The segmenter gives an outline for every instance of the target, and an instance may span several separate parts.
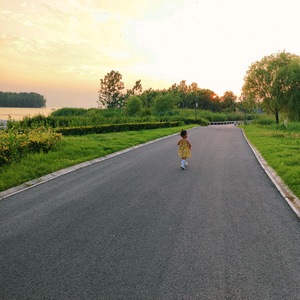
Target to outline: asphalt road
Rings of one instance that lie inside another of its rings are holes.
[[[192,157],[186,170],[181,170],[176,136],[154,143],[75,171],[6,198],[0,201],[0,299],[188,299],[273,299],[300,299],[300,221],[262,169],[245,140],[240,129],[233,126],[210,126],[189,130],[189,138],[192,144]]]

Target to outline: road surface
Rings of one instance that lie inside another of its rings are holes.
[[[72,172],[6,198],[0,201],[0,299],[188,299],[273,299],[300,299],[300,221],[262,169],[244,138],[240,129],[234,126],[211,126],[195,128],[189,131],[189,138],[192,144],[192,156],[186,169],[181,171],[177,142],[180,136],[174,136]]]

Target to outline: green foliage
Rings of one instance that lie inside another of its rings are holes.
[[[154,112],[159,112],[157,113],[169,111],[174,109],[176,104],[178,101],[178,99],[174,97],[171,93],[169,93],[165,95],[160,95],[155,98],[154,101],[153,108]]]
[[[156,91],[151,88],[148,88],[150,89],[144,91],[141,95],[139,95],[140,100],[142,101],[142,105],[144,108],[148,108],[152,107],[155,97],[159,95],[161,92],[157,90]]]
[[[21,93],[1,92],[0,90],[0,107],[23,107],[38,108],[45,107],[46,105],[46,99],[41,95],[40,94],[31,92],[32,93],[27,93],[23,92]]]
[[[274,130],[286,132],[295,132],[299,133],[300,131],[300,123],[298,122],[289,122],[286,124],[283,123],[275,124],[275,122],[273,122],[270,127],[269,129],[272,130]]]
[[[28,129],[25,131],[21,131],[13,128],[0,132],[0,166],[17,161],[24,153],[37,152],[42,152],[40,151],[48,152],[56,143],[62,139],[62,135],[51,130],[45,128],[41,128],[33,130]]]
[[[275,114],[276,123],[279,124],[279,112],[289,112],[294,111],[294,106],[297,108],[297,116],[300,111],[298,111],[300,107],[298,98],[300,94],[300,57],[296,55],[283,51],[283,52],[270,55],[271,56],[266,56],[261,60],[256,62],[251,65],[244,79],[245,82],[243,87],[243,91],[249,100],[263,101],[264,112]]]
[[[269,126],[271,125],[276,123],[275,122],[274,118],[271,118],[269,117],[267,118],[254,119],[252,122],[253,126],[254,125]]]
[[[145,117],[153,115],[152,114],[152,112],[150,108],[146,107],[147,108],[142,109],[140,113],[140,117]]]
[[[223,109],[227,109],[229,111],[234,111],[235,109],[235,105],[234,105],[237,99],[237,96],[231,91],[226,91],[223,96],[222,96],[220,100],[221,100],[221,105]]]
[[[136,123],[118,124],[106,125],[92,126],[72,127],[58,128],[57,127],[56,132],[61,133],[64,135],[82,135],[96,133],[100,133],[117,132],[124,131],[139,130],[152,129],[168,127],[174,127],[178,126],[179,122],[158,122],[156,123]]]
[[[142,106],[141,100],[136,96],[133,96],[128,99],[126,106],[127,113],[131,116],[137,115],[137,114],[141,112]]]
[[[47,117],[41,115],[31,118],[27,116],[21,121],[9,121],[7,124],[8,128],[19,128],[23,129],[30,128],[47,127],[55,128],[70,127],[95,126],[113,124],[142,123],[173,122],[183,122],[187,124],[195,123],[195,109],[177,109],[161,112],[152,112],[150,108],[145,108],[140,112],[139,116],[131,117],[133,116],[128,116],[126,110],[118,109],[98,109],[94,108],[92,109],[87,109],[85,114],[77,116],[64,116],[65,114],[69,114],[68,110],[63,110],[63,113],[59,113],[61,116],[56,117],[52,115]],[[207,125],[205,120],[214,121],[219,121],[244,120],[244,114],[238,113],[214,113],[210,111],[197,110],[197,122],[203,126]],[[247,114],[247,119],[250,120],[254,118],[255,114]],[[200,119],[204,119],[201,122]]]
[[[81,116],[87,114],[87,112],[91,110],[92,109],[75,108],[62,108],[52,112],[51,116]]]

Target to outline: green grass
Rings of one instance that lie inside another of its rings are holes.
[[[246,126],[241,126],[245,131],[246,136],[261,154],[270,166],[274,169],[284,182],[293,192],[299,199],[300,197],[300,131],[289,131],[277,130],[271,127],[266,127],[251,125]]]
[[[0,192],[48,174],[86,161],[105,156],[112,153],[143,143],[162,137],[176,133],[180,131],[182,127],[176,127],[171,128],[155,129],[151,130],[131,131],[119,132],[103,134],[93,134],[81,136],[70,136],[64,137],[62,141],[47,153],[31,153],[12,164],[4,166],[0,168]],[[192,128],[196,125],[185,125],[183,128],[188,129]]]

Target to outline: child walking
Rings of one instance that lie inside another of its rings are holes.
[[[188,134],[186,130],[181,130],[180,134],[181,136],[181,140],[180,138],[176,145],[179,145],[179,149],[178,153],[182,160],[181,163],[181,169],[185,170],[185,168],[187,165],[186,159],[190,157],[191,157],[191,144],[187,137],[188,137]]]

